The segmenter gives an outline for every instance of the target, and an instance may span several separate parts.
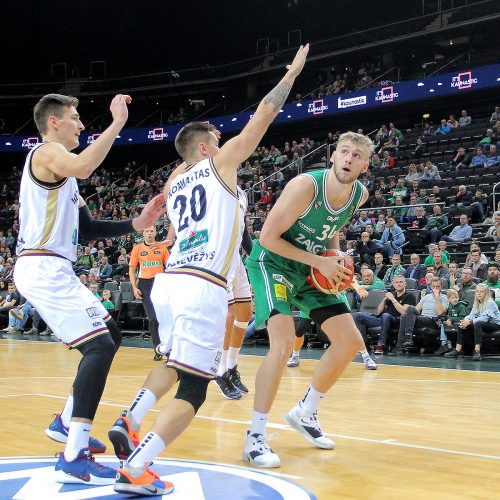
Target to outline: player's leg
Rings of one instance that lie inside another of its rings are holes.
[[[306,331],[311,326],[312,320],[308,316],[301,312],[300,311],[298,321],[295,330],[295,337],[293,346],[292,353],[287,363],[287,367],[295,367],[299,366],[300,362],[300,351],[304,343],[305,335]]]
[[[232,287],[228,287],[228,312],[225,325],[225,331],[223,351],[218,370],[217,375],[214,382],[218,387],[224,397],[228,399],[235,400],[241,399],[241,392],[235,387],[230,379],[227,362],[230,348],[232,326],[235,316],[235,307],[234,298],[232,294]]]
[[[312,381],[303,398],[285,417],[286,421],[309,441],[318,447],[325,449],[333,449],[334,443],[322,432],[317,415],[317,408],[322,398],[337,380],[358,351],[365,346],[361,335],[355,324],[347,304],[344,299],[325,295],[310,289],[304,289],[303,295],[299,295],[299,306],[301,302],[306,309],[311,308],[309,315],[328,337],[331,344],[320,359],[314,374]]]
[[[251,300],[246,300],[238,299],[235,305],[235,318],[232,325],[231,332],[231,336],[227,362],[228,364],[228,368],[229,378],[234,387],[241,393],[248,393],[248,388],[243,384],[238,368],[238,358],[241,347],[243,343],[247,327],[252,314],[252,305]]]
[[[158,361],[162,359],[162,355],[157,352],[156,349],[160,343],[158,328],[158,322],[153,304],[151,298],[151,294],[154,281],[153,279],[139,279],[138,287],[142,294],[142,301],[149,323],[149,330],[153,347],[155,351],[154,360]]]

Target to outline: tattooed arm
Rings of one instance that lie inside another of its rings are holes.
[[[301,46],[291,64],[287,66],[287,72],[280,82],[266,95],[259,105],[254,115],[245,127],[240,134],[228,141],[220,150],[213,160],[216,167],[225,181],[235,179],[236,171],[240,163],[247,159],[259,144],[263,136],[285,102],[289,94],[296,77],[300,74],[304,66],[309,49],[309,43],[305,47]],[[228,175],[228,180],[224,177]]]

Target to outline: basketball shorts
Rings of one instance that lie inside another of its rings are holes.
[[[71,262],[61,257],[51,256],[26,255],[19,257],[15,267],[14,278],[17,287],[21,295],[27,299],[59,339],[69,347],[73,348],[100,335],[108,333],[106,322],[111,317],[100,302],[80,281],[73,271]]]
[[[228,280],[227,290],[228,306],[237,303],[250,302],[252,299],[252,292],[245,267],[241,259],[239,259],[239,263],[234,276],[231,280]]]
[[[170,351],[168,364],[180,370],[212,379],[216,376],[222,354],[225,331],[225,323],[228,310],[226,288],[220,279],[213,281],[206,271],[204,278],[182,272],[187,268],[180,268],[165,273],[156,274],[151,296],[159,324],[160,350],[166,353]]]
[[[291,315],[291,305],[297,308],[308,318],[311,310],[339,304],[344,304],[350,310],[344,293],[333,295],[325,294],[309,285],[306,281],[307,276],[297,274],[285,271],[271,262],[263,260],[262,261],[248,260],[247,265],[250,281],[254,294],[256,317],[255,322],[256,326],[264,326],[270,317],[271,311],[275,310],[284,315]]]

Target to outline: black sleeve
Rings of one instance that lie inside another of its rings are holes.
[[[135,232],[132,223],[132,218],[125,221],[119,221],[97,220],[93,218],[87,204],[79,208],[79,233],[82,239],[86,241],[101,238],[112,238]]]
[[[249,234],[245,222],[245,226],[242,237],[242,246],[247,255],[250,255],[253,245],[253,241]]]

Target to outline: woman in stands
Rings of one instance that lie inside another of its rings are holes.
[[[456,348],[450,352],[445,354],[445,357],[457,358],[463,356],[462,349],[464,336],[472,332],[474,335],[474,349],[472,357],[473,361],[481,361],[481,355],[480,351],[484,332],[489,333],[500,329],[500,312],[495,301],[491,296],[489,287],[484,284],[477,284],[474,303],[471,311],[464,319],[460,321],[457,336],[457,341]]]

